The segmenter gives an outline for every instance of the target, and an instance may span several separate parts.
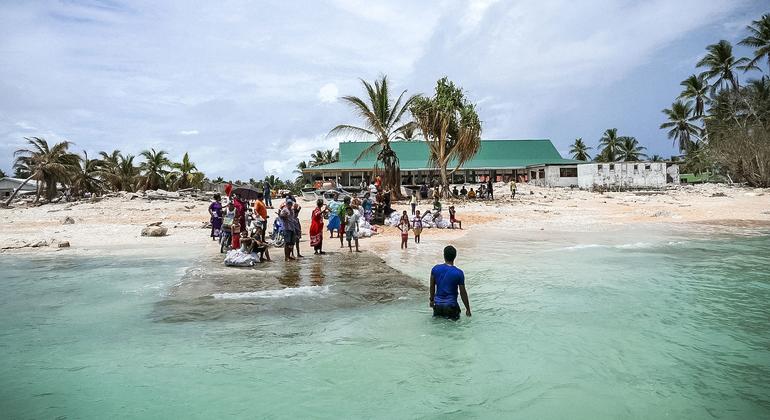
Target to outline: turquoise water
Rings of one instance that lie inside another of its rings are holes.
[[[444,418],[770,418],[770,236],[702,238],[662,234],[633,240],[584,235],[514,241],[504,235],[469,240],[461,246],[458,264],[465,269],[474,315],[455,323],[430,318],[425,287],[383,282],[387,272],[367,276],[373,263],[367,260],[356,267],[354,256],[338,255],[335,261],[351,258],[345,272],[332,271],[312,258],[297,270],[278,269],[279,282],[298,288],[285,292],[232,290],[232,278],[226,294],[215,297],[186,293],[186,283],[206,279],[179,268],[193,264],[189,259],[143,259],[69,256],[63,253],[47,256],[1,256],[3,292],[0,297],[0,408],[3,418],[305,418],[309,417]],[[421,248],[387,256],[413,275],[427,272],[440,246],[424,234]],[[369,288],[397,290],[393,297],[361,292]],[[484,246],[486,254],[469,259],[465,250]]]

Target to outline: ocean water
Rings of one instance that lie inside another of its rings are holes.
[[[691,235],[662,232],[628,235],[559,234],[522,236],[512,232],[483,232],[460,241],[458,265],[464,268],[474,316],[455,322],[431,319],[427,298],[427,273],[442,245],[424,234],[421,246],[379,255],[413,277],[390,270],[376,256],[340,254],[306,260],[303,264],[259,275],[249,270],[207,271],[212,259],[106,257],[1,255],[0,332],[0,416],[4,418],[489,418],[585,419],[700,418],[751,419],[770,418],[770,235]]]

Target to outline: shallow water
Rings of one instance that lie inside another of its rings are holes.
[[[465,271],[474,315],[455,323],[430,318],[424,276],[421,287],[377,265],[373,256],[335,270],[309,260],[298,268],[261,277],[244,271],[243,282],[200,270],[201,262],[184,259],[83,258],[60,253],[50,256],[1,256],[3,292],[0,296],[0,412],[7,418],[203,418],[412,417],[601,418],[769,418],[770,412],[770,236],[701,236],[664,233],[622,235],[545,235],[523,238],[512,232],[489,232],[463,240],[458,263]],[[382,255],[408,273],[421,276],[434,262],[439,245],[424,234],[421,247]],[[374,279],[357,274],[360,266],[376,272]],[[487,251],[470,259],[466,251],[481,247]],[[273,281],[293,289],[269,291]],[[367,295],[367,282],[377,293]]]

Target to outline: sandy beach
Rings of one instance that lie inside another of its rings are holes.
[[[483,225],[504,226],[509,229],[532,231],[598,232],[617,231],[636,225],[656,225],[671,224],[688,229],[705,226],[732,228],[770,228],[770,190],[738,187],[716,184],[676,187],[661,191],[617,192],[599,193],[577,190],[520,185],[516,198],[512,200],[505,184],[496,185],[496,201],[449,200],[443,203],[445,208],[451,204],[456,206],[458,219],[462,220],[464,229],[427,229],[422,238],[432,240],[453,241]],[[130,252],[151,254],[165,251],[177,254],[191,254],[214,252],[214,246],[205,246],[212,242],[204,225],[208,220],[207,210],[208,202],[201,199],[186,197],[154,200],[118,194],[93,202],[89,200],[0,210],[3,217],[0,223],[0,252],[60,252],[117,254]],[[378,252],[398,246],[398,233],[395,228],[384,226],[378,235],[360,240],[362,249]],[[141,237],[141,231],[147,224],[161,222],[169,231],[166,237]],[[309,218],[313,203],[300,200],[303,207],[301,218],[305,234],[310,226]],[[396,202],[393,207],[398,211],[407,210],[407,202]],[[329,250],[337,249],[336,239],[325,241]],[[417,207],[424,209],[432,205],[424,199]],[[71,217],[75,224],[63,224],[66,217]],[[60,248],[58,244],[67,241],[70,247]],[[310,251],[304,234],[303,245]]]

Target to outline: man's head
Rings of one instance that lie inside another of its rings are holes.
[[[318,208],[322,207],[324,204],[324,200],[321,198],[319,198],[316,203]]]
[[[219,193],[215,193],[217,194],[214,194],[213,199],[218,202],[221,201],[221,195]]]
[[[349,196],[345,196],[343,201],[344,201],[345,204],[348,205],[351,203],[351,197]]]
[[[416,216],[419,217],[420,215],[420,210],[416,210]]]
[[[456,257],[457,253],[457,252],[456,248],[450,245],[445,247],[443,251],[444,259],[445,261],[449,263],[453,263]]]
[[[347,214],[352,216],[354,212],[353,213],[353,209],[352,207],[348,207],[346,210],[346,212]]]
[[[260,201],[264,200],[264,193],[260,192],[259,191],[256,195],[256,199]]]
[[[229,210],[233,210],[234,209],[234,205],[233,201],[230,201],[227,206]]]

